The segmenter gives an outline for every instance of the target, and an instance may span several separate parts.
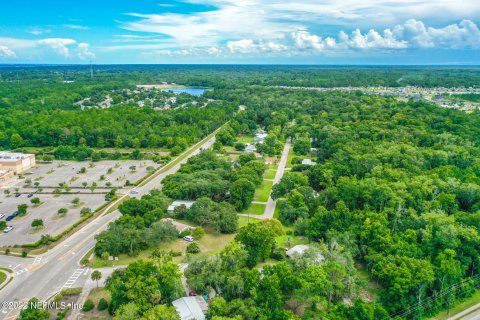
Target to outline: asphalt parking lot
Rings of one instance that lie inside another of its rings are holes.
[[[7,234],[0,231],[0,245],[4,246],[8,245],[32,243],[40,239],[42,234],[47,234],[51,236],[55,236],[80,219],[80,210],[85,207],[94,210],[105,202],[104,195],[100,194],[82,195],[76,195],[72,194],[56,196],[52,194],[33,195],[38,197],[42,203],[39,207],[34,207],[27,195],[23,194],[17,198],[12,195],[8,197],[4,194],[0,194],[0,212],[6,216],[0,220],[5,220],[6,217],[16,210],[19,204],[28,204],[27,214],[22,217],[17,217],[10,221],[7,221],[7,225],[11,225],[15,228]],[[33,219],[42,219],[44,223],[45,227],[39,230],[35,230],[31,226]],[[57,213],[60,208],[66,208],[68,211],[64,217],[60,217]],[[80,198],[80,205],[74,206],[71,201],[75,198]]]
[[[84,184],[86,183],[88,189],[94,182],[100,188],[109,186],[114,187],[123,187],[128,179],[132,183],[147,175],[149,167],[157,168],[159,166],[152,161],[148,160],[135,161],[129,160],[124,161],[110,161],[88,162],[56,161],[46,164],[39,164],[24,175],[25,179],[19,179],[9,184],[9,189],[23,188],[27,180],[31,180],[31,185],[33,188],[36,182],[43,188],[57,188],[61,183],[65,183],[72,188],[85,188]],[[81,173],[83,167],[85,172]],[[132,165],[136,168],[133,171]]]
[[[105,202],[105,195],[110,189],[106,187],[123,187],[128,179],[132,183],[147,175],[149,169],[159,167],[153,161],[145,160],[138,161],[129,160],[123,161],[78,162],[68,161],[56,161],[46,164],[38,164],[21,178],[17,177],[0,191],[0,213],[5,215],[2,220],[15,211],[20,204],[28,204],[27,216],[17,217],[6,224],[15,227],[10,233],[5,233],[0,230],[0,246],[31,243],[40,239],[43,234],[54,236],[60,233],[81,218],[80,212],[83,207],[95,210]],[[52,194],[63,182],[71,188],[70,192],[79,194]],[[45,225],[43,229],[35,230],[30,226],[34,219],[42,219]],[[43,204],[35,207],[30,200],[37,196]],[[66,208],[68,211],[65,217],[60,217],[57,212],[61,208]],[[80,198],[80,205],[72,205],[73,198]],[[96,186],[93,192],[88,188],[95,182]],[[35,182],[42,191],[37,193]],[[128,189],[119,190],[119,193],[128,192]],[[32,197],[28,197],[28,193],[34,193]],[[15,196],[17,190],[20,196]],[[83,173],[80,171],[85,168]],[[29,179],[30,184],[26,183]]]

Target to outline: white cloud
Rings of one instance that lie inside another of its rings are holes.
[[[81,30],[88,30],[89,28],[90,27],[80,25],[68,24],[67,24],[62,25],[66,28],[70,29]]]
[[[384,30],[383,35],[373,29],[369,30],[369,32],[363,35],[360,30],[356,28],[356,30],[352,32],[350,36],[345,33],[346,32],[341,31],[339,37],[341,43],[349,48],[354,49],[404,49],[408,47],[408,42],[404,40],[398,39],[395,38],[391,30],[389,29]]]
[[[16,53],[8,47],[6,46],[0,45],[0,58],[14,58],[16,57]]]
[[[90,51],[90,45],[87,43],[79,43],[76,50],[78,57],[82,60],[94,60],[96,57],[94,53]]]
[[[46,29],[38,27],[34,27],[32,28],[27,30],[27,32],[33,35],[37,35],[35,36],[41,35],[46,33],[50,33],[51,31],[50,29]]]
[[[315,35],[310,34],[307,30],[300,30],[294,32],[291,34],[295,47],[302,50],[307,49],[311,49],[321,51],[325,49],[330,49],[334,48],[337,44],[335,39],[328,37],[326,39],[322,39],[322,37]]]
[[[54,50],[56,52],[60,54],[65,57],[69,57],[70,53],[68,46],[76,43],[76,41],[72,39],[60,38],[49,38],[45,39],[38,40],[38,44],[47,46]]]
[[[412,47],[423,48],[432,48],[436,47],[453,49],[466,48],[480,49],[480,31],[478,27],[473,21],[467,20],[463,20],[458,24],[452,24],[442,28],[427,27],[423,22],[414,19],[410,19],[405,24],[396,26],[393,32],[395,36],[406,39]]]

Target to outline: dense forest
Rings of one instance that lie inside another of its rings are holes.
[[[293,138],[294,149],[299,155],[309,153],[313,147],[318,164],[313,166],[295,165],[274,188],[272,196],[287,198],[281,205],[279,217],[283,224],[294,226],[296,234],[305,236],[314,241],[340,245],[365,266],[383,287],[379,300],[391,314],[406,314],[412,305],[420,301],[429,301],[421,306],[430,311],[443,307],[456,298],[471,294],[476,285],[475,279],[479,272],[480,180],[479,144],[480,140],[480,113],[467,114],[454,110],[443,109],[419,102],[399,102],[393,99],[359,94],[333,93],[309,93],[298,90],[266,90],[258,87],[254,90],[246,89],[216,91],[217,98],[239,98],[242,104],[256,106],[249,110],[256,121],[266,126],[281,125],[285,134]],[[452,284],[458,283],[468,278],[457,291],[448,291]]]

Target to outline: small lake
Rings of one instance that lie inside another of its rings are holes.
[[[187,88],[173,88],[165,89],[165,91],[170,91],[176,94],[186,93],[192,95],[197,96],[201,96],[207,90],[209,89],[205,88],[191,88],[185,87]]]

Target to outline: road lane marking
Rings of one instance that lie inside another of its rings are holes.
[[[63,286],[63,288],[72,288],[73,285],[80,276],[84,273],[85,269],[83,268],[79,268],[75,270],[75,271],[66,282]]]

